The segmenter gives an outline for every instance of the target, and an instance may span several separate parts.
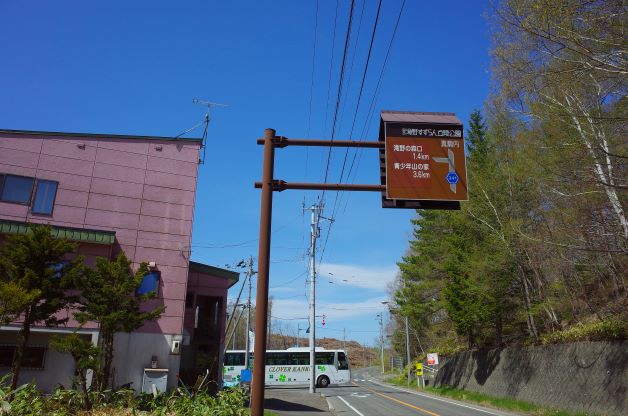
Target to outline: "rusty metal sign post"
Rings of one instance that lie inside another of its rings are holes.
[[[357,141],[337,141],[293,139],[277,136],[275,129],[266,129],[264,139],[258,139],[257,143],[264,146],[262,181],[255,183],[255,188],[262,188],[258,264],[258,282],[257,286],[255,328],[265,328],[256,332],[254,347],[254,362],[251,389],[251,416],[263,416],[265,370],[267,337],[269,276],[272,210],[272,193],[290,189],[315,190],[382,192],[383,207],[442,209],[459,209],[459,200],[466,200],[466,172],[464,168],[464,142],[462,138],[462,125],[453,113],[430,113],[382,112],[382,125],[386,131],[387,123],[384,117],[393,114],[394,128],[415,130],[399,130],[400,135],[390,140],[380,127],[380,140],[375,142]],[[380,169],[383,173],[382,185],[309,183],[291,183],[274,179],[274,149],[290,146],[341,147],[371,148],[380,149]],[[445,169],[448,173],[436,183],[446,191],[444,201],[439,200],[443,195],[436,195],[423,201],[421,192],[414,192],[416,179],[423,180],[430,179],[432,171],[438,178]],[[440,149],[436,141],[439,130],[446,131],[453,136]],[[386,170],[393,171],[408,170],[390,184],[386,182]],[[456,126],[445,126],[441,115],[454,116]],[[431,127],[422,127],[427,123],[436,124],[436,131]],[[405,159],[414,158],[416,167]],[[439,163],[446,166],[441,169],[437,168]],[[460,184],[462,173],[464,173],[464,182]],[[389,166],[386,154],[391,156]],[[424,174],[431,169],[429,176]],[[423,174],[413,173],[421,170]],[[418,168],[419,159],[422,165]],[[418,132],[421,127],[424,131]],[[461,149],[462,153],[455,151]]]

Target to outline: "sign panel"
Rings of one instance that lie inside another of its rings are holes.
[[[416,363],[415,366],[416,375],[419,376],[423,376],[423,364],[421,363]]]
[[[436,353],[428,353],[427,356],[427,364],[430,365],[438,365],[439,363],[438,358],[438,354]]]
[[[463,129],[461,124],[390,122],[384,125],[385,134],[386,198],[393,200],[449,201],[463,201],[468,200]]]

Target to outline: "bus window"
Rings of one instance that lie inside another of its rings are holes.
[[[243,366],[245,362],[245,358],[244,353],[229,352],[225,354],[225,365],[228,366]]]
[[[348,370],[349,368],[348,362],[346,356],[344,352],[338,352],[338,370]]]
[[[309,353],[307,352],[296,352],[290,354],[290,364],[293,365],[309,365]]]
[[[288,358],[288,356],[284,353],[271,352],[266,354],[266,365],[280,366],[281,365],[289,365]]]
[[[333,365],[334,363],[334,353],[332,352],[317,352],[316,355],[316,365]]]

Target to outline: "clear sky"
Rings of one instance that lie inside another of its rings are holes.
[[[253,188],[254,181],[261,179],[262,149],[255,142],[269,126],[286,137],[327,139],[331,137],[351,0],[215,1],[48,1],[0,1],[0,128],[33,130],[174,136],[202,121],[206,109],[191,102],[194,97],[230,105],[212,110],[204,164],[200,166],[194,225],[192,259],[222,268],[258,254],[260,191]],[[481,108],[489,90],[489,35],[483,14],[489,9],[485,1],[453,0],[427,1],[407,0],[377,94],[376,87],[403,0],[383,0],[359,109],[355,110],[378,3],[374,0],[355,0],[352,26],[334,138],[376,140],[380,110],[453,111],[466,123],[472,109]],[[412,236],[412,210],[382,210],[379,193],[325,193],[326,216],[336,219],[331,227],[324,221],[316,257],[320,262],[316,315],[326,315],[326,326],[317,318],[317,336],[342,337],[372,344],[378,333],[377,312],[383,311],[389,285]],[[307,327],[307,286],[309,215],[301,209],[317,202],[321,192],[287,191],[274,195],[270,290],[274,299],[273,322],[283,333],[296,334],[297,325]],[[277,149],[275,161],[275,178],[290,181],[323,182],[328,151],[296,148]],[[366,149],[359,152],[348,180],[347,172],[355,153],[350,152],[342,182],[379,184],[378,151]],[[333,150],[327,182],[339,182],[345,149]],[[189,136],[200,137],[203,131],[195,129]],[[238,285],[230,291],[230,296],[237,294]]]

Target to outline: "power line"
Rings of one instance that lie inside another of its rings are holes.
[[[346,57],[349,45],[353,15],[355,0],[352,0],[346,34],[342,61],[339,78],[334,116],[332,124],[331,140],[334,141],[337,125],[338,112],[340,106],[344,76],[345,71]],[[331,158],[332,148],[330,145],[329,149],[324,179],[324,183],[327,183]],[[324,196],[324,190],[322,195]],[[320,199],[324,201],[324,198]]]
[[[328,80],[328,86],[326,102],[324,131],[327,129],[328,114],[330,93],[331,89],[331,78],[333,65],[335,46],[335,41],[337,24],[338,8],[338,0],[336,0],[336,4],[334,22],[334,27],[332,39],[332,45],[330,61]]]
[[[350,141],[353,137],[353,133],[359,109],[364,88],[365,81],[370,61],[373,46],[377,28],[381,9],[382,0],[379,0],[378,6],[374,23],[370,42],[366,61],[362,77],[359,93],[349,136]],[[342,183],[344,174],[349,151],[346,147],[340,175],[339,183]],[[332,217],[335,217],[337,210],[338,200],[344,192],[337,192],[335,196],[334,203],[332,209]],[[357,152],[356,148],[355,152]]]
[[[358,24],[358,29],[357,34],[355,38],[352,55],[351,56],[351,62],[349,68],[347,81],[348,91],[350,91],[354,65],[358,49],[359,42],[361,33],[361,29],[364,15],[366,2],[368,0],[363,0],[360,14],[360,18]],[[340,117],[339,124],[342,125],[344,118],[345,112],[345,108],[343,107],[340,112]],[[346,103],[348,99],[348,94],[345,101]]]
[[[396,35],[405,6],[406,0],[403,1],[398,14],[392,36],[389,42],[383,65],[380,71],[377,84],[370,104],[368,108],[367,115],[362,131],[361,140],[364,140],[364,135],[373,112],[376,100],[382,83],[383,75],[385,71],[389,57]],[[330,225],[321,251],[321,255],[318,262],[322,262],[324,254],[331,230],[332,225]],[[354,154],[347,177],[349,178],[353,169],[357,155],[362,153],[356,151]]]
[[[315,65],[316,52],[317,38],[318,16],[319,2],[318,0],[316,3],[315,16],[314,37],[313,48],[311,77],[310,92],[308,114],[308,120],[307,124],[306,137],[310,137],[311,117],[312,112],[313,90],[314,83]],[[309,154],[309,150],[306,146],[305,176],[307,179],[308,166]]]

